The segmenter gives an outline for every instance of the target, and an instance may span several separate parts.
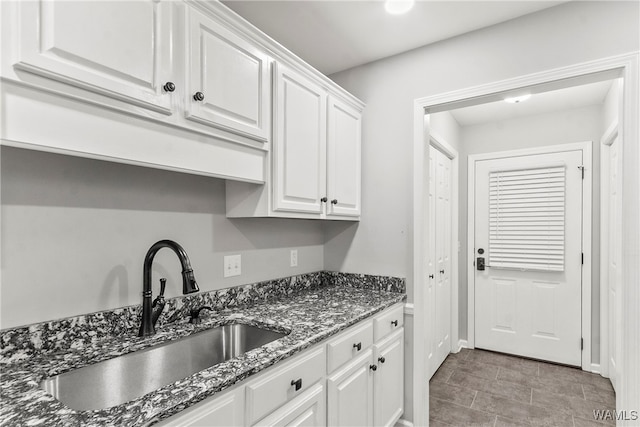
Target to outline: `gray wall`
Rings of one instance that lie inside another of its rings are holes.
[[[269,219],[227,219],[225,215],[225,188],[223,180],[13,148],[3,146],[1,150],[1,218],[2,290],[0,328],[4,328],[140,303],[143,258],[149,247],[157,240],[168,238],[181,243],[189,255],[201,290],[205,291],[323,269],[324,230],[321,221]],[[154,267],[154,288],[160,277],[168,277],[166,296],[181,295],[180,266],[174,254],[167,248],[158,253]],[[223,255],[242,254],[242,276],[223,279]],[[292,247],[298,249],[298,268],[289,268],[289,251]]]
[[[415,99],[635,51],[640,49],[639,2],[597,1],[587,2],[573,1],[529,15],[329,76],[366,103],[363,124],[363,157],[362,220],[358,226],[328,225],[325,247],[325,267],[332,270],[402,276],[407,277],[409,301],[413,301],[412,219],[413,103]],[[413,378],[412,359],[407,358],[405,373],[405,402],[410,402]],[[404,417],[411,421],[413,413],[407,412]]]
[[[349,227],[339,224],[329,224],[325,249],[325,267],[333,270],[402,276],[406,276],[410,301],[413,294],[411,249],[412,245],[412,185],[413,103],[415,99],[634,51],[640,49],[640,36],[638,27],[639,2],[596,1],[590,2],[574,1],[382,60],[331,75],[332,79],[364,101],[366,105],[363,122],[363,190],[363,215],[359,225]]]

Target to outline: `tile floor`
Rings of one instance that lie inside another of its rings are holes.
[[[613,410],[615,406],[615,396],[609,380],[598,375],[584,372],[578,369],[480,350],[463,349],[460,353],[449,355],[430,381],[430,426],[554,426],[571,427],[615,425],[615,421],[595,421],[593,410]]]

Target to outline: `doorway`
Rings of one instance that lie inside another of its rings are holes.
[[[635,326],[640,318],[640,314],[632,308],[640,302],[640,290],[624,285],[635,281],[638,273],[636,268],[638,237],[637,211],[638,199],[637,186],[638,178],[637,162],[640,157],[638,143],[639,127],[637,117],[640,110],[638,88],[638,54],[629,54],[547,71],[503,81],[415,100],[414,105],[414,192],[413,222],[415,237],[413,247],[413,270],[412,274],[415,306],[414,350],[413,365],[415,378],[425,378],[427,368],[424,363],[430,337],[428,325],[428,302],[426,298],[426,268],[423,261],[428,251],[428,233],[425,226],[429,204],[424,201],[426,177],[428,173],[428,139],[431,130],[429,126],[424,127],[425,115],[454,108],[502,99],[505,95],[526,88],[541,92],[563,87],[573,86],[603,79],[623,78],[624,86],[620,128],[625,141],[621,175],[626,183],[621,196],[625,201],[622,206],[622,243],[623,253],[621,261],[622,278],[620,291],[621,310],[620,315],[622,348],[618,362],[618,372],[625,372],[619,378],[616,407],[632,407],[640,398],[640,368],[632,363],[639,357],[640,337]],[[413,422],[417,424],[426,424],[428,419],[428,409],[421,405],[429,395],[428,385],[421,381],[414,381],[413,388],[414,412]],[[469,259],[474,258],[471,252]]]

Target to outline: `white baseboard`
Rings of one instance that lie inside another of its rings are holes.
[[[593,373],[600,374],[601,372],[600,368],[600,364],[592,363],[591,362],[591,366],[590,371]]]
[[[459,352],[462,348],[468,348],[468,344],[467,340],[464,340],[460,339],[457,344],[457,348],[455,352]]]
[[[414,314],[414,304],[412,303],[406,303],[404,309],[404,314],[407,315],[413,316]]]
[[[413,427],[413,423],[404,419],[400,418],[396,423],[394,427]]]

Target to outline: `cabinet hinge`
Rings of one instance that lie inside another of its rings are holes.
[[[585,167],[583,166],[578,166],[578,167],[581,171],[583,181],[584,180],[585,174]]]
[[[583,350],[584,346],[584,341],[582,337],[581,339],[580,346],[581,350]]]

